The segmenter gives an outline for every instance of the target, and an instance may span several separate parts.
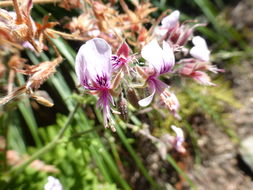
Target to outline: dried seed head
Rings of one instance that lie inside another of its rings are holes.
[[[20,57],[20,56],[16,54],[17,55],[13,55],[8,62],[8,66],[13,69],[15,70],[23,68],[24,64],[26,61],[27,60]]]

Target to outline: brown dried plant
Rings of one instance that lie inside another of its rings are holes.
[[[22,5],[20,6],[17,1],[18,0],[13,0],[13,2],[15,13],[13,12],[8,12],[3,9],[0,9],[0,32],[5,38],[11,42],[16,42],[20,44],[27,42],[30,43],[37,52],[41,52],[42,50],[42,46],[36,42],[36,33],[37,29],[35,23],[30,15],[31,10],[33,5],[32,0],[27,0],[23,1]]]
[[[58,57],[51,61],[46,61],[41,63],[37,65],[32,65],[24,64],[24,60],[16,55],[10,60],[9,66],[17,72],[26,75],[30,76],[29,77],[25,85],[23,85],[7,95],[6,97],[0,99],[0,105],[4,105],[5,104],[11,100],[23,94],[27,94],[30,97],[34,99],[39,103],[45,106],[50,107],[54,104],[43,97],[39,96],[34,93],[34,90],[37,90],[50,76],[56,72],[56,66],[57,66],[62,62],[62,58],[58,53]]]
[[[152,20],[149,16],[150,13],[154,12],[157,8],[152,7],[150,3],[146,2],[138,3],[138,1],[134,1],[132,2],[135,7],[135,10],[130,10],[124,0],[120,0],[119,2],[124,12],[122,13],[119,12],[113,7],[114,3],[108,3],[106,4],[100,1],[85,0],[89,7],[88,9],[83,9],[83,13],[77,18],[72,18],[72,21],[64,26],[72,32],[79,31],[82,36],[87,40],[95,37],[99,37],[103,38],[108,42],[115,48],[116,48],[122,43],[123,39],[128,39],[128,42],[137,47],[140,48],[142,44],[146,41],[148,32],[143,24],[152,22]]]

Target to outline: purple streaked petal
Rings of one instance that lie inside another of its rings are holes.
[[[174,66],[175,62],[175,59],[173,50],[167,42],[163,41],[163,66],[160,70],[160,74],[166,73],[171,71]]]
[[[163,47],[164,49],[161,48],[158,43],[157,40],[154,39],[146,45],[143,48],[141,52],[143,58],[146,59],[150,66],[154,68],[155,69],[157,74],[163,74],[168,72],[171,71],[172,67],[174,66],[175,60],[173,51],[169,44],[167,42],[163,42]]]
[[[113,99],[109,92],[109,90],[103,90],[105,91],[101,91],[97,104],[97,106],[98,106],[103,109],[103,117],[105,126],[107,126],[108,121],[110,118],[110,103],[114,104],[113,103]]]
[[[166,88],[170,88],[169,87],[167,84],[156,78],[152,78],[148,80],[152,80],[153,83],[156,89],[157,94],[161,94]]]
[[[111,59],[112,69],[114,71],[115,71],[123,67],[128,61],[128,60],[124,58],[117,55],[112,55]]]
[[[138,102],[139,105],[143,107],[145,107],[149,105],[152,101],[156,91],[155,85],[154,84],[150,84],[149,89],[151,93],[149,96],[139,101]]]
[[[207,46],[205,39],[199,36],[197,36],[192,39],[192,42],[194,45],[193,49],[192,47],[190,51],[191,56],[192,56],[197,59],[204,61],[207,61],[208,62],[210,58],[210,52]]]
[[[104,40],[100,38],[94,38],[94,39],[87,41],[85,45],[86,45],[85,52],[85,57],[84,57],[87,64],[86,66],[89,76],[93,81],[97,81],[99,77],[103,77],[101,78],[108,80],[106,81],[110,81],[111,75],[112,67],[110,63],[111,55],[111,48],[108,43]]]
[[[178,22],[180,14],[181,13],[177,10],[175,11],[174,11],[169,15],[162,19],[161,24],[162,22],[162,26],[160,27],[164,28],[168,29],[168,30],[175,27]]]
[[[100,38],[95,38],[93,39],[88,41],[83,45],[82,45],[77,54],[76,61],[76,71],[79,82],[84,85],[86,84],[87,85],[89,81],[93,83],[98,88],[102,87],[108,88],[110,84],[110,80],[112,71],[111,61],[110,63],[111,55],[111,48],[108,43],[104,40]]]

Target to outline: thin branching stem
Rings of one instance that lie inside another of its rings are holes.
[[[80,107],[81,103],[77,103],[75,107],[70,113],[68,117],[66,122],[59,132],[57,136],[52,141],[35,153],[20,165],[16,167],[12,168],[12,169],[10,172],[10,174],[13,174],[13,176],[17,176],[18,175],[32,162],[36,159],[37,159],[45,153],[52,149],[53,148],[59,143],[63,136],[66,130],[68,129],[74,118],[74,116],[79,107]]]

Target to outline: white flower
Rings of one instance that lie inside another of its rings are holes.
[[[58,179],[51,176],[48,177],[48,182],[45,184],[44,189],[45,190],[63,190],[63,188],[59,180]]]
[[[178,152],[182,153],[185,153],[186,151],[186,150],[183,146],[184,140],[185,142],[184,134],[182,129],[177,127],[174,125],[171,126],[171,127],[174,132],[176,133],[176,137],[174,142],[173,145],[174,143],[174,147]]]

